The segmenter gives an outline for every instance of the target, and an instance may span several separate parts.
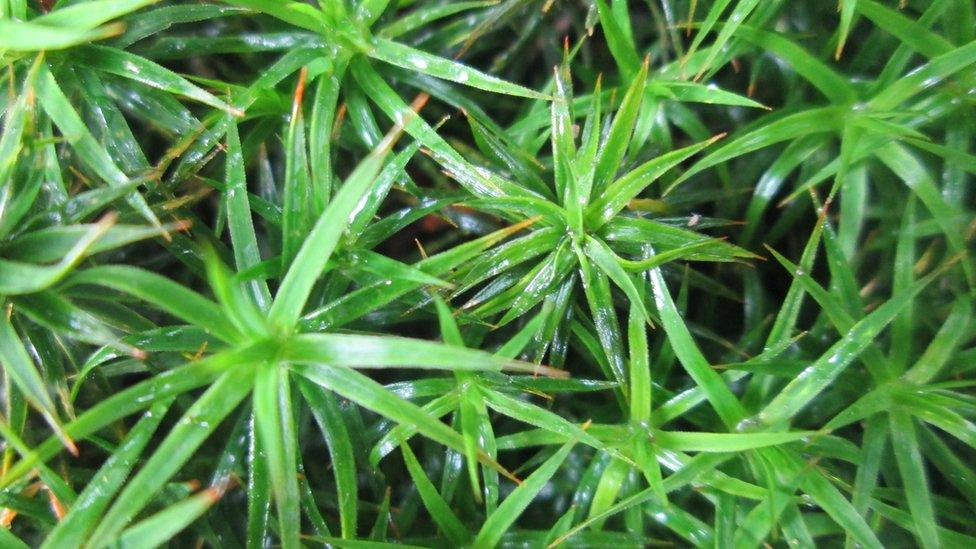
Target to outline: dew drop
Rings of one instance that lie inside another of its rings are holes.
[[[753,429],[758,426],[758,421],[754,418],[746,418],[737,423],[734,430],[741,432],[745,432]]]

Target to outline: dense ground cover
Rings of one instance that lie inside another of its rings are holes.
[[[89,547],[117,546],[475,546],[976,547],[976,347],[973,195],[976,79],[976,17],[972,0],[680,0],[304,1],[0,0],[0,113],[0,360],[3,369],[0,546]]]

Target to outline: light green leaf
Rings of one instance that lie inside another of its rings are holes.
[[[412,47],[383,38],[376,38],[373,42],[373,48],[367,52],[369,56],[405,69],[419,72],[468,86],[497,93],[536,99],[548,99],[546,95],[492,76],[457,62],[434,55]]]
[[[504,532],[508,530],[537,495],[547,484],[568,456],[576,441],[570,441],[565,444],[530,475],[511,493],[506,497],[495,511],[486,519],[472,544],[475,547],[494,547],[500,540]]]

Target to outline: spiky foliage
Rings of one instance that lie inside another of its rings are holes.
[[[623,546],[974,546],[971,510],[976,504],[976,396],[974,392],[976,264],[972,261],[976,12],[970,0],[800,2],[744,0],[295,1],[0,0],[0,111],[0,360],[3,372],[0,543],[3,547],[210,546]]]

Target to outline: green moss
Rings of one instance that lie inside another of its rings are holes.
[[[976,436],[973,209],[976,18],[971,0],[801,2],[742,0],[296,1],[0,0],[0,111],[0,344],[3,462],[0,472],[0,546],[88,547],[119,546],[528,546],[974,546]]]

